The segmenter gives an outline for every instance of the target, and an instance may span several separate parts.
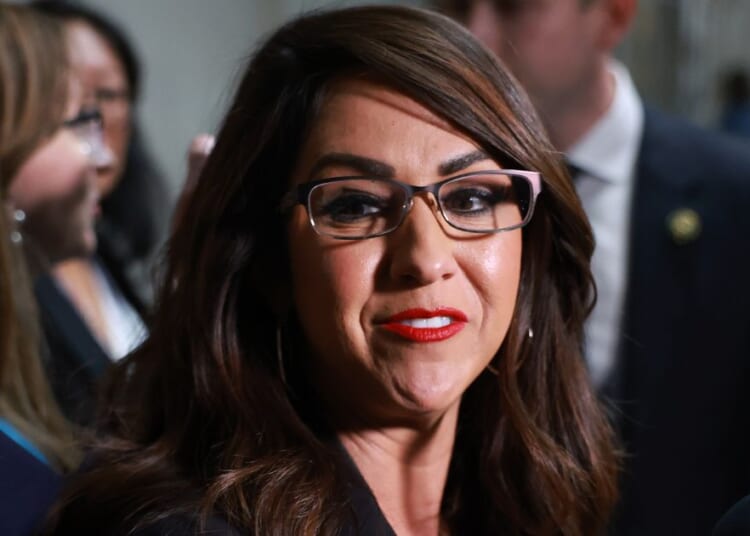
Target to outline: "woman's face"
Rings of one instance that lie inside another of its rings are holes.
[[[104,123],[104,142],[115,156],[109,165],[98,167],[97,172],[101,197],[106,197],[116,186],[122,174],[131,132],[131,118],[130,89],[124,68],[116,53],[106,40],[88,24],[82,21],[75,21],[68,24],[67,29],[71,52],[72,63],[84,89],[84,101],[86,105],[95,104],[101,111]]]
[[[473,236],[449,227],[435,207],[433,197],[419,195],[402,224],[388,235],[363,240],[345,241],[315,234],[303,205],[295,206],[288,228],[294,305],[311,349],[313,380],[330,409],[366,422],[438,417],[457,408],[463,393],[491,361],[507,333],[514,309],[519,284],[522,248],[521,230]],[[392,178],[415,186],[431,184],[451,176],[473,171],[501,169],[497,163],[486,157],[475,157],[479,147],[415,101],[389,88],[362,80],[347,80],[334,85],[302,149],[293,177],[293,184],[339,176],[363,175],[365,166],[391,170]]]
[[[92,163],[87,142],[79,137],[72,129],[61,125],[56,132],[31,154],[11,181],[9,188],[9,197],[12,201],[12,208],[24,210],[26,217],[20,228],[25,237],[40,249],[50,263],[73,257],[90,255],[96,248],[95,220],[98,210],[98,194],[95,169]],[[73,91],[68,108],[68,118],[73,118],[80,107],[80,92]]]

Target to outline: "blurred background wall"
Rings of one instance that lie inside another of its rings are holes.
[[[729,69],[740,68],[750,73],[750,0],[640,0],[638,16],[628,38],[620,48],[620,55],[631,69],[634,79],[646,100],[709,127],[717,122],[720,104],[720,82]]]
[[[214,130],[228,103],[237,77],[247,57],[261,38],[286,19],[302,11],[323,6],[340,6],[373,2],[335,0],[79,0],[110,15],[127,29],[144,62],[145,82],[143,98],[138,112],[148,140],[168,177],[174,194],[178,191],[185,173],[184,155],[190,139],[196,133]],[[719,108],[718,80],[728,67],[742,66],[750,71],[750,47],[747,43],[750,30],[750,0],[641,0],[637,21],[629,37],[618,52],[632,70],[634,78],[646,100],[709,127],[715,123]],[[428,5],[428,0],[403,0],[387,2],[414,5]]]

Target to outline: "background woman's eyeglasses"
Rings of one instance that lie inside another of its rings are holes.
[[[414,195],[429,193],[436,199],[440,212],[447,223],[458,230],[480,234],[495,233],[520,228],[527,224],[532,217],[536,199],[541,190],[541,180],[538,172],[511,170],[492,170],[468,173],[425,186],[414,186],[391,179],[364,177],[339,177],[299,184],[282,201],[282,209],[286,210],[297,204],[305,204],[311,225],[318,234],[345,240],[355,240],[381,236],[393,231],[402,223],[412,206]]]
[[[112,157],[111,153],[104,143],[103,130],[103,123],[102,116],[99,110],[94,108],[87,108],[80,111],[75,117],[64,122],[63,126],[72,130],[83,144],[84,150],[95,166],[104,166],[111,162]]]

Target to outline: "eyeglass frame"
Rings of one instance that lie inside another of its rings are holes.
[[[103,117],[99,108],[84,108],[74,117],[63,122],[63,126],[67,128],[75,129],[81,126],[94,122],[103,127]]]
[[[494,234],[518,229],[527,225],[533,216],[537,199],[542,190],[541,172],[522,170],[508,169],[476,171],[455,176],[424,186],[416,186],[390,178],[373,176],[363,176],[359,175],[334,177],[300,183],[281,198],[280,209],[283,213],[299,203],[304,206],[307,212],[310,225],[317,234],[340,240],[363,240],[386,235],[398,229],[406,218],[413,205],[414,196],[424,192],[433,194],[443,220],[451,227],[460,231],[476,234]],[[320,231],[316,226],[312,214],[310,203],[310,194],[317,186],[351,180],[370,180],[390,183],[398,186],[407,193],[398,223],[391,228],[374,234],[361,236],[341,236]],[[486,231],[462,228],[451,222],[445,215],[438,193],[441,187],[451,182],[480,175],[508,175],[521,177],[531,185],[531,193],[526,214],[521,223],[508,227]]]
[[[91,161],[98,165],[109,160],[111,156],[104,144],[104,120],[100,109],[96,107],[85,107],[76,116],[63,122],[62,126],[71,130],[83,144],[84,150]]]

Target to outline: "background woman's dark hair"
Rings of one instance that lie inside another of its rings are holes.
[[[590,389],[580,353],[582,324],[594,298],[588,262],[593,249],[592,234],[557,153],[551,149],[529,102],[496,59],[455,22],[432,12],[396,7],[371,7],[310,14],[288,24],[272,35],[250,62],[183,220],[170,239],[166,280],[151,337],[132,359],[120,365],[109,392],[111,403],[102,420],[107,434],[96,446],[94,466],[69,491],[57,530],[88,528],[106,532],[123,520],[126,529],[181,512],[217,512],[238,528],[254,534],[337,534],[350,517],[341,467],[320,423],[305,371],[304,340],[290,310],[284,344],[288,386],[281,380],[276,357],[276,326],[283,320],[290,301],[285,221],[278,209],[301,146],[331,83],[342,76],[367,76],[402,91],[453,124],[504,166],[540,170],[545,180],[534,219],[523,231],[522,274],[517,306],[510,330],[493,363],[500,374],[483,373],[464,395],[455,447],[441,512],[454,534],[596,534],[604,525],[616,499],[616,457],[608,425]],[[534,339],[525,335],[533,327]]]
[[[164,179],[144,141],[142,132],[133,120],[133,128],[121,179],[109,195],[102,200],[102,218],[99,226],[101,232],[107,235],[108,242],[117,249],[109,253],[124,262],[133,258],[140,259],[150,254],[157,244],[167,224],[164,208],[167,204],[167,192]],[[130,102],[136,104],[141,91],[141,65],[126,33],[114,22],[99,12],[78,3],[59,0],[35,0],[32,5],[38,10],[66,22],[81,21],[93,28],[110,46],[121,63],[127,80]]]

